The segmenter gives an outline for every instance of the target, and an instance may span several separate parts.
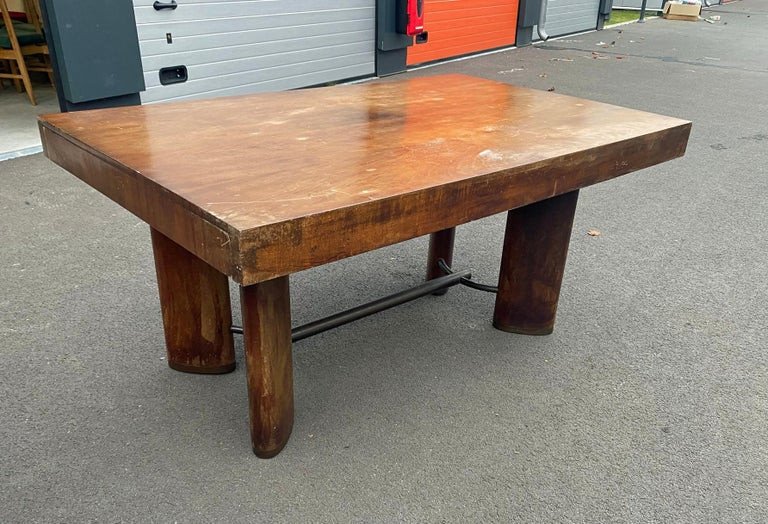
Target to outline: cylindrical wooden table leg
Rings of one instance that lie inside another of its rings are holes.
[[[500,330],[529,335],[546,335],[553,331],[557,307],[578,196],[578,190],[513,210],[508,213],[499,280],[499,288],[495,305],[493,325]]]
[[[231,326],[232,322],[228,278],[156,230],[151,228],[152,240],[165,336],[168,362],[170,367],[179,371],[194,373],[215,374],[231,372],[235,369],[235,358]]]
[[[244,344],[249,398],[251,438],[254,453],[261,458],[271,458],[282,450],[289,438],[293,425],[293,384],[289,280],[287,276],[241,288],[241,306],[243,318]]]
[[[449,267],[452,264],[455,234],[455,228],[449,228],[430,234],[428,262],[427,265],[427,281],[444,275],[438,264],[438,260],[443,259]],[[448,289],[443,289],[432,293],[435,295],[444,295]]]

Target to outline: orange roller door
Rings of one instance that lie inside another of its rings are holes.
[[[425,0],[425,28],[429,34],[429,43],[416,45],[408,48],[407,64],[411,65],[515,44],[518,0]]]

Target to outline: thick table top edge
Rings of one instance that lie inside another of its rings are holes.
[[[56,121],[66,121],[66,116],[42,115],[39,120],[45,155],[225,274],[246,285],[274,278],[464,223],[578,189],[679,157],[684,154],[691,127],[690,121],[616,107],[617,113],[638,116],[640,134],[632,135],[623,126],[615,142],[608,135],[598,135],[598,145],[510,166],[489,165],[488,172],[413,189],[406,186],[387,195],[369,200],[346,203],[340,200],[336,206],[287,218],[280,217],[249,228],[230,221],[202,207],[56,125]],[[599,113],[613,111],[610,105],[583,101],[594,106]],[[543,93],[572,104],[581,99],[558,94]],[[110,173],[107,178],[94,176],[100,170]],[[332,246],[327,240],[331,234],[338,241]]]
[[[684,156],[692,124],[681,120],[678,125],[629,139],[570,154],[447,184],[438,190],[428,188],[394,196],[367,204],[360,204],[247,230],[240,231],[240,263],[243,285],[260,282],[404,241],[583,188]],[[330,231],[355,231],[367,226],[367,235],[351,235],[354,241],[331,246],[326,241]],[[502,181],[514,177],[525,179],[538,179],[535,186]],[[655,149],[650,143],[665,141],[669,146],[656,155],[645,155]],[[445,211],[459,208],[460,203],[467,203],[460,215]],[[614,155],[628,154],[631,160],[613,160]],[[365,217],[382,217],[382,222],[367,221]],[[476,194],[470,201],[462,198],[468,193]],[[401,213],[406,208],[414,209],[414,213]],[[598,158],[604,154],[610,160],[602,161]],[[369,214],[359,212],[367,207]],[[283,239],[279,245],[274,239]]]
[[[119,195],[84,178],[75,166],[69,165],[51,149],[45,132],[43,142],[46,156],[88,183],[240,284],[248,285],[282,276],[458,225],[578,189],[683,156],[691,128],[690,122],[680,120],[678,125],[636,137],[594,147],[590,149],[447,184],[437,189],[427,188],[295,219],[281,221],[255,228],[240,230],[226,224],[171,192],[165,191],[167,197],[193,216],[194,222],[182,231],[148,216],[149,212],[119,201]],[[149,181],[131,170],[42,120],[39,125],[93,158],[116,169],[125,177],[138,181]],[[326,242],[329,231],[363,228],[367,222],[369,231],[365,236],[332,246]],[[461,216],[440,212],[449,209],[456,209],[468,192],[474,194],[483,192],[482,198],[473,197],[471,206],[465,206]],[[534,186],[503,181],[516,176],[538,181]],[[600,163],[601,156],[611,159],[622,156],[625,160]],[[380,217],[379,221],[368,221],[366,217]],[[665,142],[665,148],[654,147],[659,142]],[[404,208],[413,208],[413,213],[402,212]]]
[[[44,155],[49,159],[145,222],[196,255],[221,272],[238,281],[242,280],[237,262],[239,255],[239,231],[175,194],[112,158],[93,148],[44,120],[44,114],[38,120]]]

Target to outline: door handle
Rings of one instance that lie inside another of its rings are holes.
[[[171,2],[169,3],[165,3],[161,2],[158,0],[156,0],[153,4],[154,9],[158,11],[160,10],[167,9],[175,10],[178,6],[176,0],[171,0]]]

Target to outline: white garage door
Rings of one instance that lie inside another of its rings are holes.
[[[548,0],[546,19],[546,30],[549,35],[553,37],[588,30],[596,29],[597,25],[599,8],[600,4],[599,0]]]
[[[155,0],[133,0],[147,91],[141,94],[142,103],[162,101],[212,97],[288,89],[375,74],[375,0],[176,0],[177,8],[156,10],[153,6]],[[160,69],[185,65],[188,79],[184,82],[161,85]],[[159,0],[164,4],[171,4],[173,0]]]

